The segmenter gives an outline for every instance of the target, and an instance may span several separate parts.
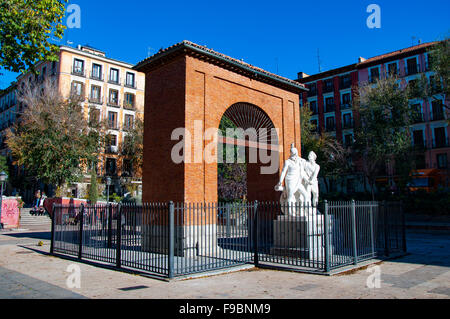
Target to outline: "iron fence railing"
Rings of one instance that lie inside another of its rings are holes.
[[[140,205],[128,204],[73,206],[55,205],[52,212],[52,230],[51,253],[69,255],[79,259],[98,261],[115,267],[140,271],[168,278],[226,268],[250,263],[262,267],[280,266],[301,271],[328,273],[340,268],[378,257],[406,251],[404,216],[401,203],[371,202],[325,202],[319,207],[283,204],[272,202],[260,202],[230,204],[220,203],[153,203]]]

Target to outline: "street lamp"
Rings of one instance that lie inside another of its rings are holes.
[[[107,201],[109,204],[109,190],[111,183],[111,179],[110,177],[106,177],[107,191]]]
[[[3,190],[4,184],[6,181],[8,177],[8,176],[3,170],[0,174],[1,191],[0,196],[0,229],[3,229],[3,223],[1,223],[2,204]]]

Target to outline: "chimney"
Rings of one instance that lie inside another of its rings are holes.
[[[359,57],[358,62],[361,63],[367,60],[368,59],[362,58],[364,57]]]
[[[302,79],[308,77],[309,75],[303,72],[298,72],[298,79]]]

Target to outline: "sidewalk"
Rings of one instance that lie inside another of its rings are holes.
[[[0,287],[0,298],[91,298],[102,299],[106,298],[195,299],[242,299],[327,298],[450,298],[450,237],[447,232],[407,231],[409,255],[395,260],[385,261],[379,265],[381,273],[381,287],[371,289],[367,287],[368,277],[373,273],[363,269],[348,274],[332,276],[323,276],[281,271],[253,269],[213,276],[181,281],[166,282],[132,274],[106,269],[47,255],[51,244],[47,238],[49,232],[16,232],[0,233],[0,276],[4,277]],[[71,273],[67,271],[70,265],[78,265],[81,271],[81,288],[70,289],[66,283]],[[43,241],[43,246],[37,246],[38,241]]]

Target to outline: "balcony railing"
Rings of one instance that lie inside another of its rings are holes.
[[[434,121],[445,120],[445,115],[443,111],[432,111],[434,112],[430,112],[430,121]]]
[[[85,70],[81,68],[77,67],[74,66],[72,69],[72,75],[75,75],[85,77]]]
[[[323,89],[323,93],[327,93],[335,91],[334,90],[334,86],[332,85],[324,85]]]
[[[108,122],[108,129],[113,130],[119,130],[119,126],[118,123],[114,122]]]
[[[126,80],[124,86],[128,88],[136,89],[136,81],[131,82],[133,83],[128,83]]]
[[[450,147],[450,144],[449,139],[441,138],[443,139],[433,139],[432,145],[433,149],[444,148]]]
[[[95,80],[102,81],[103,81],[104,77],[103,79],[103,74],[94,74],[92,71],[90,77],[90,78]]]
[[[126,109],[131,110],[135,110],[135,102],[124,101],[123,106]]]
[[[103,97],[96,97],[90,96],[89,98],[89,102],[92,103],[99,104],[103,104]]]
[[[369,83],[376,83],[377,80],[379,80],[379,75],[375,76],[369,76]]]
[[[117,99],[109,99],[107,105],[108,103],[108,106],[116,107],[120,107],[120,103],[119,102]]]
[[[118,148],[117,146],[113,146],[109,145],[110,146],[106,146],[105,151],[108,154],[117,154],[118,152]]]
[[[334,112],[335,112],[336,108],[336,105],[334,104],[326,104],[325,107],[325,113]]]
[[[331,132],[336,131],[336,125],[334,124],[332,125],[327,125],[325,129],[327,133],[328,132]]]
[[[425,122],[425,117],[423,113],[418,113],[414,114],[412,118],[412,122],[416,124],[417,123],[421,123]]]
[[[343,102],[341,105],[341,109],[348,109],[352,108],[352,103],[350,102]]]
[[[354,128],[354,120],[352,119],[348,120],[345,120],[342,124],[343,129],[350,129]]]
[[[419,71],[419,65],[415,64],[413,65],[411,65],[405,66],[405,75],[407,76],[417,74]]]
[[[115,78],[117,79],[109,77],[108,83],[120,85],[120,78]]]

